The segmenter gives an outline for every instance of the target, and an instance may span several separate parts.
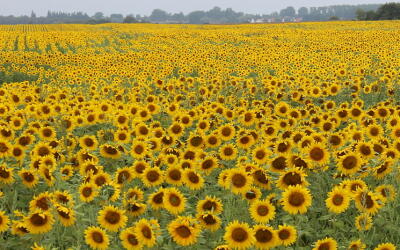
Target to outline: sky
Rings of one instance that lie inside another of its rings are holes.
[[[291,5],[297,9],[302,6],[309,7],[314,7],[343,4],[364,4],[394,2],[391,0],[320,0],[282,0],[278,1],[266,0],[176,0],[0,0],[0,15],[30,15],[32,10],[39,16],[46,15],[48,10],[69,12],[80,11],[93,15],[95,12],[100,11],[107,15],[114,13],[150,15],[153,9],[159,8],[171,13],[175,13],[182,12],[186,14],[195,10],[208,10],[216,6],[223,8],[221,9],[230,8],[234,10],[252,14],[269,14],[275,11],[278,11]]]

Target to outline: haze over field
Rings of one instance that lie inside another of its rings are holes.
[[[130,13],[146,15],[150,14],[152,10],[158,8],[170,12],[181,12],[188,13],[194,10],[207,10],[217,6],[224,8],[232,8],[236,11],[240,11],[253,14],[270,13],[274,11],[278,11],[288,6],[292,6],[298,8],[303,6],[308,7],[347,4],[379,4],[389,2],[386,0],[354,0],[350,2],[345,0],[286,0],[276,1],[254,0],[245,1],[239,0],[208,0],[198,1],[176,0],[157,0],[149,1],[127,0],[115,0],[111,1],[107,0],[34,0],[14,0],[12,1],[0,0],[0,15],[18,15],[29,14],[32,10],[38,15],[46,15],[48,10],[69,12],[80,11],[86,12],[89,14],[93,14],[99,10],[107,15],[114,13],[130,14]],[[400,2],[398,1],[388,1],[391,2]]]

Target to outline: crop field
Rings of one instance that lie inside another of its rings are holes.
[[[305,250],[362,249],[393,250],[400,246],[400,21],[379,21],[373,22],[331,22],[243,25],[178,25],[130,24],[77,25],[73,24],[0,26],[0,249],[12,250],[155,249],[169,250],[182,249],[206,250],[253,249],[284,249]]]

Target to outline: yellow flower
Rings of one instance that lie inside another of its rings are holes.
[[[328,197],[325,201],[326,205],[330,212],[339,213],[341,213],[345,211],[349,206],[351,198],[350,195],[346,189],[338,187],[335,187],[330,193],[329,191]]]
[[[297,237],[297,231],[295,227],[294,226],[286,225],[279,225],[279,227],[277,231],[277,233],[280,245],[288,246],[292,244],[296,241]]]
[[[124,227],[126,224],[128,218],[127,217],[124,210],[117,209],[116,207],[112,206],[107,206],[100,210],[97,218],[97,222],[104,228],[110,231],[115,232]]]
[[[326,239],[318,240],[315,244],[315,248],[314,246],[313,250],[337,250],[337,242],[332,238],[324,238]]]
[[[103,250],[108,248],[109,242],[110,241],[108,236],[104,230],[98,227],[97,227],[91,226],[93,227],[88,227],[85,231],[85,242],[91,247],[95,249]]]
[[[279,243],[277,232],[271,227],[263,225],[257,225],[253,226],[253,231],[255,240],[254,244],[257,248],[262,249],[267,249],[272,248],[278,245]]]
[[[282,197],[281,202],[285,211],[291,214],[298,214],[298,213],[302,214],[306,213],[309,206],[311,206],[312,201],[312,197],[308,189],[302,187],[298,185],[294,186],[289,186],[283,193]]]
[[[10,221],[8,216],[6,215],[4,211],[0,211],[0,233],[4,232],[8,229],[8,225]]]
[[[249,226],[247,223],[241,223],[235,220],[235,221],[229,223],[225,229],[224,239],[227,243],[229,247],[239,249],[245,249],[251,247],[255,242],[254,232]]]
[[[49,211],[43,212],[39,210],[33,212],[28,216],[24,219],[24,224],[29,232],[29,233],[34,234],[39,234],[46,233],[52,229],[52,224],[53,226],[54,220],[53,216]]]
[[[267,200],[257,200],[259,201],[255,201],[250,205],[249,210],[249,212],[253,220],[258,223],[267,223],[275,217],[275,207]]]

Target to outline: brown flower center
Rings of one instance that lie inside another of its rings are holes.
[[[255,237],[258,242],[265,243],[271,241],[273,237],[273,235],[269,230],[265,229],[260,229],[256,231],[255,236]]]
[[[294,192],[290,194],[289,199],[289,204],[293,206],[298,207],[302,205],[305,201],[305,198],[303,194],[299,192]]]
[[[233,240],[239,242],[243,242],[248,239],[248,232],[242,228],[237,228],[233,229],[233,230],[231,235]]]
[[[182,225],[178,227],[175,230],[175,231],[180,237],[184,238],[188,238],[191,234],[191,233],[190,229],[186,226],[184,225]]]

